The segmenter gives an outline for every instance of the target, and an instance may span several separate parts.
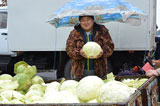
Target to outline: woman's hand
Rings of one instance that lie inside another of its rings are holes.
[[[152,62],[155,68],[160,68],[160,60],[152,60]]]
[[[102,48],[100,53],[96,58],[96,59],[100,58],[103,54],[103,50]]]
[[[146,76],[150,77],[155,76],[159,76],[158,70],[149,70],[147,71],[146,72]]]
[[[84,52],[82,48],[80,51],[81,56],[84,56],[82,57],[87,58],[86,54]]]
[[[81,56],[85,57],[83,58],[88,58],[84,52],[82,48],[80,51]],[[96,59],[100,58],[103,54],[103,51],[102,48],[100,54],[96,56]],[[92,56],[90,56],[89,59],[94,59],[94,57]]]

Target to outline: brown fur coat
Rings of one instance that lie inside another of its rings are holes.
[[[107,74],[108,70],[108,65],[107,58],[112,55],[114,49],[114,45],[107,28],[103,25],[100,25],[95,23],[94,25],[94,29],[93,29],[95,33],[94,36],[93,41],[97,42],[101,47],[102,48],[104,53],[103,53],[102,57],[99,58],[94,60],[94,68],[96,72],[96,75],[100,77],[104,77]],[[77,78],[82,78],[83,76],[83,72],[85,64],[85,58],[80,55],[80,51],[85,43],[84,38],[82,32],[82,28],[79,26],[81,25],[77,25],[73,31],[72,30],[68,38],[66,46],[66,51],[68,55],[72,60],[72,71],[73,75]]]

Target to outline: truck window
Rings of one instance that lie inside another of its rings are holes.
[[[7,12],[0,12],[0,29],[6,29],[7,27]]]

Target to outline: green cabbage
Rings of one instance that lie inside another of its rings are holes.
[[[27,62],[21,61],[17,63],[14,65],[14,73],[17,74],[22,74],[22,73],[26,74],[31,78],[37,73],[37,69],[36,66],[31,66],[26,63]]]
[[[18,85],[18,90],[23,90],[24,91],[28,90],[28,89],[31,85],[31,80],[29,76],[28,78],[28,75],[21,73],[23,74],[18,74],[13,77],[13,81],[18,81],[19,87]]]
[[[27,69],[22,73],[26,74],[31,78],[37,73],[37,69],[36,66],[28,66]]]
[[[23,61],[21,61],[17,62],[14,66],[14,72],[15,74],[22,73],[25,71],[28,66],[28,64],[27,63]]]
[[[82,48],[85,54],[88,58],[92,56],[94,58],[95,58],[100,54],[101,50],[101,48],[99,44],[95,42],[88,42],[82,47],[84,48]]]

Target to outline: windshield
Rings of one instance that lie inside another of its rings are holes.
[[[7,12],[0,12],[0,29],[6,29],[7,27]]]

